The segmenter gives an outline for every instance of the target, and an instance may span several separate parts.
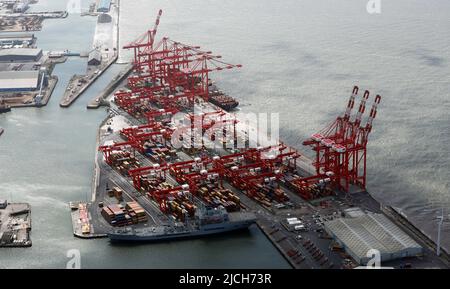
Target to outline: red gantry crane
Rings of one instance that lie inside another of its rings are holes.
[[[142,60],[140,56],[143,52],[148,50],[148,49],[152,50],[156,35],[158,26],[159,26],[161,16],[163,11],[160,9],[157,16],[153,29],[147,31],[141,35],[134,41],[127,45],[123,47],[126,49],[133,49],[134,51],[134,63],[135,67],[140,67],[140,64]]]
[[[362,117],[366,109],[366,103],[369,98],[370,93],[366,90],[361,100],[358,111],[352,121],[351,114],[359,88],[355,86],[350,97],[344,116],[340,116],[331,124],[318,133],[314,134],[311,138],[303,143],[304,145],[311,146],[316,153],[315,167],[317,175],[310,178],[330,178],[333,185],[337,188],[345,192],[349,192],[351,184],[357,185],[363,189],[366,189],[366,175],[367,167],[366,158],[368,137],[372,129],[372,125],[377,112],[377,107],[381,100],[381,96],[376,96],[369,116],[366,125],[361,125]]]

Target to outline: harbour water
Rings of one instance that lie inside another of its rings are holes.
[[[366,0],[333,1],[329,0],[242,1],[232,0],[227,1],[211,0],[206,6],[202,1],[188,0],[122,0],[120,40],[122,45],[152,26],[158,9],[164,9],[158,35],[201,46],[223,56],[228,62],[244,64],[240,71],[225,71],[212,76],[223,90],[240,100],[242,111],[280,113],[280,137],[289,144],[302,149],[301,141],[330,122],[344,109],[353,84],[383,96],[369,145],[369,191],[379,200],[401,208],[410,219],[432,236],[436,235],[435,217],[441,206],[449,210],[450,126],[449,102],[450,46],[448,13],[450,4],[447,0],[382,0],[382,14],[371,15],[366,12]],[[69,249],[80,249],[83,267],[169,268],[176,267],[260,267],[285,268],[289,266],[256,227],[236,235],[173,243],[132,246],[112,246],[105,240],[86,241],[73,238],[67,202],[87,198],[91,183],[97,126],[106,115],[105,110],[89,111],[84,107],[109,81],[120,65],[112,66],[70,109],[61,109],[58,104],[71,75],[85,71],[84,60],[74,58],[56,68],[54,72],[60,80],[48,106],[40,109],[16,109],[11,114],[0,115],[0,126],[6,129],[0,140],[0,198],[31,203],[33,211],[32,249],[0,249],[0,268],[48,267],[63,268],[68,260],[66,254]],[[38,45],[44,49],[81,51],[90,49],[95,26],[95,18],[70,15],[68,19],[46,20],[42,31],[37,33]],[[34,10],[65,10],[60,0],[41,0]],[[450,228],[445,224],[443,235],[445,246],[450,247]],[[128,59],[129,54],[123,51],[120,56],[122,63]]]

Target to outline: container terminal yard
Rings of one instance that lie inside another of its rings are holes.
[[[398,268],[448,268],[448,255],[444,253],[436,257],[433,244],[392,208],[384,206],[373,199],[366,191],[367,144],[382,97],[353,87],[343,113],[330,124],[303,142],[304,146],[311,148],[316,156],[312,161],[300,152],[280,142],[272,143],[252,137],[253,127],[246,121],[237,117],[235,111],[238,101],[222,92],[211,82],[210,73],[243,67],[224,62],[221,57],[199,47],[178,42],[165,37],[158,41],[154,40],[162,11],[159,12],[155,26],[125,48],[134,50],[133,71],[126,81],[126,85],[114,93],[109,100],[109,117],[100,125],[91,202],[70,202],[74,235],[81,238],[94,238],[107,237],[113,242],[156,242],[197,237],[243,229],[255,223],[294,268],[354,268],[370,263],[376,248],[384,266]],[[124,72],[109,85],[116,86]]]

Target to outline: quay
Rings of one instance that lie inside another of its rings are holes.
[[[112,59],[102,67],[100,67],[97,69],[94,68],[88,69],[88,73],[85,75],[74,75],[69,82],[68,86],[60,103],[60,106],[66,108],[68,107],[89,88],[117,59],[117,56]]]
[[[90,101],[87,106],[88,109],[96,109],[100,107],[105,101],[107,97],[111,95],[120,84],[129,76],[133,69],[133,65],[128,65],[120,72],[118,73],[108,85],[99,96],[97,96]]]
[[[87,56],[88,58],[88,67],[85,75],[75,75],[71,78],[59,106],[67,108],[91,86],[118,58],[119,8],[120,3],[113,1],[111,7],[107,13],[98,14],[96,28],[93,41],[93,50],[86,54],[80,54],[80,57]],[[101,96],[90,101],[88,108],[94,108],[98,107],[103,96]]]
[[[37,107],[41,107],[47,105],[54,90],[58,81],[58,77],[56,76],[49,76],[48,82],[48,86],[44,89],[43,88],[42,98],[37,104],[36,100],[36,96],[35,98],[34,96],[32,100],[23,100],[23,96],[21,97],[9,97],[8,100],[8,104],[9,104],[11,108]]]
[[[88,209],[89,203],[81,202],[70,202],[69,205],[71,211],[71,215],[73,228],[73,232],[74,236],[84,239],[88,239],[101,238],[107,237],[106,233],[98,229],[98,225],[95,229],[92,223],[96,221],[93,220]]]
[[[0,21],[1,27],[0,31],[5,32],[18,32],[41,31],[43,22],[46,19],[66,18],[68,15],[68,11],[56,11],[54,12],[42,12],[20,13],[4,13],[0,14]]]
[[[5,200],[0,200],[0,247],[32,247],[32,242],[30,237],[31,225],[31,208],[29,204],[25,203],[9,203]]]

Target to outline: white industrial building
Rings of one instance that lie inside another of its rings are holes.
[[[101,12],[105,13],[109,12],[111,4],[111,0],[100,0],[98,4],[97,11],[97,12]]]
[[[36,71],[0,71],[0,92],[19,91],[33,91],[37,89],[39,85],[40,73],[37,69]]]
[[[89,53],[88,60],[88,65],[97,66],[101,64],[102,60],[102,55],[100,51],[96,49]]]
[[[11,49],[1,49],[0,52],[0,62],[37,62],[41,58],[43,54],[42,49],[34,48],[13,48]]]
[[[406,257],[410,257],[420,255],[423,251],[422,247],[385,216],[381,214],[368,213],[353,217],[339,218],[324,223],[325,231],[338,243],[344,248],[347,253],[361,265],[365,265],[372,257],[367,255],[370,249],[375,249],[379,251],[382,262]]]
[[[36,39],[33,33],[15,33],[9,32],[7,33],[0,33],[0,48],[6,49],[7,48],[13,48],[16,46],[27,47],[35,43]]]

